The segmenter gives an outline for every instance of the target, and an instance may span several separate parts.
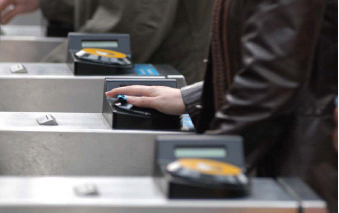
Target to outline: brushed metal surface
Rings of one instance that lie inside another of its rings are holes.
[[[67,38],[52,38],[32,36],[14,36],[6,35],[0,37],[0,62],[39,62],[48,54],[55,48],[63,42],[67,40]],[[19,34],[16,33],[24,30],[29,31],[36,31],[40,29],[39,26],[32,26],[28,28],[22,25],[20,29],[16,26],[12,27],[7,25],[4,29],[5,33],[14,34]]]
[[[0,83],[1,87],[0,94],[0,111],[34,112],[68,112],[91,113],[101,113],[102,109],[104,84],[104,77],[85,77],[63,76],[14,76],[0,76]]]
[[[5,75],[17,76],[18,77],[34,75],[44,75],[51,76],[49,75],[58,76],[73,76],[73,74],[67,65],[68,64],[60,63],[22,63],[16,62],[18,63],[0,63],[0,76]],[[18,74],[10,72],[10,67],[14,65],[19,65],[17,64],[21,64],[26,68],[27,72],[26,74],[20,73]]]
[[[0,94],[0,111],[35,112],[69,112],[92,113],[101,113],[104,94],[104,80],[106,76],[74,76],[69,69],[66,64],[58,64],[26,63],[22,64],[27,68],[27,74],[14,74],[10,72],[9,68],[17,63],[0,63],[0,83],[1,87]],[[183,77],[176,79],[180,87],[187,85],[186,84]],[[132,76],[128,77],[123,76],[125,79],[147,79],[147,77]],[[122,76],[110,76],[110,78],[115,78],[120,79]],[[156,79],[164,79],[164,76],[160,76]]]
[[[238,199],[212,200],[169,200],[161,193],[154,183],[151,177],[111,177],[107,178],[99,177],[33,177],[0,177],[0,212],[64,212],[133,212],[143,213],[168,212],[192,212],[196,213],[215,212],[263,212],[278,212],[282,213],[293,212],[298,213],[298,203],[294,200],[274,181],[266,178],[260,179],[253,179],[252,192],[250,196]],[[99,195],[86,197],[76,195],[73,190],[75,186],[88,183],[96,185]]]
[[[292,195],[299,202],[302,209],[303,209],[303,213],[324,213],[328,212],[327,210],[327,206],[326,202],[319,197],[306,183],[299,178],[293,177],[280,177],[282,178],[278,178],[278,183],[282,185],[282,187]]]
[[[74,131],[81,130],[85,131],[106,130],[111,130],[110,126],[101,113],[74,113],[40,112],[0,112],[0,129],[4,131],[4,130],[15,131],[13,130],[36,131]],[[37,118],[39,118],[45,115],[51,114],[57,121],[58,125],[47,126],[41,125],[37,122]]]
[[[60,126],[53,126],[32,128],[28,126],[27,128],[23,127],[10,129],[0,130],[0,175],[78,175],[98,176],[102,175],[117,176],[151,176],[154,159],[154,143],[156,135],[167,134],[188,134],[180,132],[150,131],[99,129],[90,129],[86,128],[80,129],[61,129]]]

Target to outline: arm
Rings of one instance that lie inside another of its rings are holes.
[[[161,86],[142,86],[138,85],[121,87],[117,88],[105,93],[107,97],[115,97],[120,94],[124,94],[127,98],[127,102],[136,106],[141,107],[157,109],[159,111],[167,114],[178,115],[188,112],[191,116],[199,113],[199,108],[195,107],[200,101],[203,82],[199,82],[192,85],[187,86],[180,89],[172,88]]]
[[[197,82],[197,83],[181,88],[181,92],[183,101],[184,102],[187,113],[189,114],[194,124],[198,123],[197,122],[198,115],[200,114],[201,110],[201,99],[203,87],[203,82]]]
[[[241,60],[239,70],[231,70],[235,73],[230,88],[226,90],[222,107],[216,113],[209,131],[206,133],[215,134],[234,134],[243,133],[250,129],[258,128],[263,121],[272,120],[282,115],[290,114],[297,106],[298,100],[295,99],[303,84],[309,76],[310,67],[312,63],[314,48],[322,19],[324,5],[324,1],[314,0],[312,1],[304,0],[288,1],[280,1],[272,3],[268,1],[246,1],[246,5],[242,6],[248,10],[244,14],[240,41],[241,51]]]
[[[185,106],[183,102],[181,94],[180,89],[173,88],[161,86],[147,86],[135,85],[133,86],[129,86],[116,88],[110,91],[105,93],[107,97],[115,97],[120,94],[126,95],[127,101],[129,103],[139,107],[152,108],[164,113],[174,115],[179,115],[185,113]]]
[[[2,24],[6,24],[13,18],[18,15],[32,12],[38,9],[39,9],[40,5],[38,0],[0,0],[1,23]]]
[[[50,0],[0,0],[1,22],[1,24],[6,24],[16,16],[22,14],[29,13],[35,11],[40,8],[47,19],[65,22],[73,23],[74,17],[74,4],[73,0],[60,0],[56,1]]]

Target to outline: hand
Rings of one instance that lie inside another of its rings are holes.
[[[155,109],[166,114],[176,115],[185,114],[185,106],[183,102],[180,89],[173,88],[161,86],[147,86],[135,85],[133,86],[129,86],[116,88],[110,91],[105,93],[107,97],[115,97],[120,94],[127,95],[127,102],[134,105],[138,107],[151,108]]]
[[[1,23],[2,24],[7,24],[11,19],[20,14],[22,14],[32,12],[40,8],[39,0],[0,0]],[[11,6],[14,7],[11,9],[7,9]]]

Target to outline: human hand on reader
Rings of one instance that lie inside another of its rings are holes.
[[[135,85],[131,86],[128,86],[116,88],[110,91],[105,93],[107,97],[115,97],[120,94],[124,94],[127,98],[127,102],[137,107],[152,108],[166,114],[177,115],[184,114],[186,110],[185,111],[185,106],[182,98],[180,89],[173,88],[162,86],[148,86]]]
[[[38,9],[39,9],[40,5],[39,0],[0,0],[1,23],[2,24],[7,24],[11,19],[20,14],[22,14],[32,12]]]

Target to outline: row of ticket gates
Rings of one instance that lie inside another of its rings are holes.
[[[138,108],[127,103],[123,96],[115,98],[106,98],[103,93],[117,87],[136,84],[147,85],[160,85],[180,88],[186,85],[184,77],[169,65],[133,64],[129,43],[129,36],[120,34],[91,35],[74,33],[69,35],[68,64],[30,63],[0,63],[0,175],[0,212],[173,212],[327,212],[326,203],[315,194],[304,182],[297,178],[249,178],[246,174],[242,138],[238,136],[206,136],[194,134],[194,128],[188,115],[178,116],[168,116],[153,110]]]

